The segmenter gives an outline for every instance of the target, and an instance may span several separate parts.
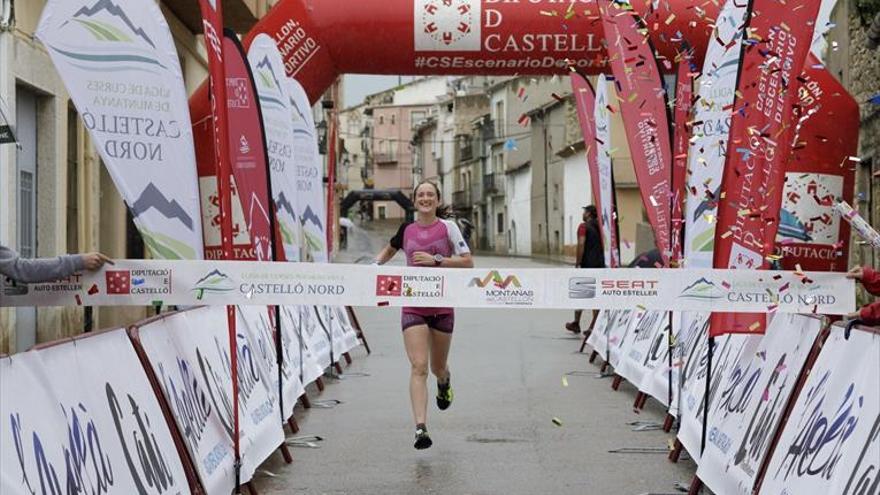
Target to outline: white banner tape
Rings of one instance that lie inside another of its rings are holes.
[[[7,284],[0,296],[0,306],[135,305],[316,305],[450,307],[629,309],[718,312],[767,312],[845,314],[855,310],[855,284],[841,273],[689,269],[449,269],[332,264],[217,261],[121,260],[99,272],[77,275],[61,281],[27,285]]]

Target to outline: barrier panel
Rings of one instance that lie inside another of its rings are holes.
[[[677,339],[680,329],[679,321],[676,314],[667,312],[662,315],[662,320],[652,338],[644,359],[643,366],[645,370],[642,380],[637,383],[639,391],[655,398],[664,406],[668,408],[674,403],[677,387],[675,382],[679,367],[680,359],[670,364],[669,353],[675,351],[674,347],[670,350],[669,339],[670,341],[669,331],[672,331],[673,343]],[[670,399],[670,389],[673,395]]]
[[[695,357],[698,362],[686,362],[685,366],[692,367],[693,372],[682,385],[680,424],[678,439],[691,456],[700,463],[705,401],[708,401],[710,411],[718,397],[720,386],[727,378],[729,374],[734,373],[742,363],[744,356],[751,355],[762,339],[762,335],[729,334],[715,339],[715,345],[711,380],[707,396],[706,386],[708,339],[704,338],[702,348]]]
[[[0,415],[4,425],[0,432],[0,493],[137,493],[145,495],[184,494],[201,491],[194,473],[188,477],[166,418],[125,330],[119,329],[65,341],[0,359]]]
[[[775,495],[802,493],[822,493],[846,495],[875,495],[880,492],[880,388],[880,330],[855,329],[847,341],[842,326],[834,325],[790,412],[782,426],[782,431],[768,464],[763,481],[755,487],[760,494]]]
[[[626,341],[621,344],[619,364],[615,367],[615,372],[638,388],[646,378],[650,371],[647,364],[653,346],[657,341],[658,335],[663,348],[667,348],[665,335],[668,322],[668,313],[660,311],[636,311],[636,315],[629,326],[631,329],[626,337]],[[658,348],[653,350],[658,355],[662,353]]]
[[[776,315],[771,323],[766,334],[756,347],[747,349],[739,363],[722,380],[710,410],[706,448],[701,457],[697,475],[704,484],[719,494],[750,494],[760,467],[765,462],[774,434],[783,419],[782,415],[809,354],[815,343],[823,323],[820,318],[798,315]]]
[[[313,382],[322,375],[324,368],[319,365],[317,358],[312,350],[312,344],[309,337],[306,332],[306,327],[310,325],[310,307],[306,306],[281,306],[282,322],[282,329],[286,331],[289,329],[290,339],[295,341],[299,344],[299,348],[292,351],[299,354],[300,376],[301,381],[304,387]]]
[[[234,488],[232,410],[230,393],[232,388],[229,352],[226,342],[226,324],[224,307],[203,307],[175,313],[137,327],[132,334],[140,343],[158,380],[204,486],[209,493],[228,493]],[[240,434],[242,458],[242,482],[249,482],[255,470],[283,441],[276,389],[272,388],[272,380],[258,358],[258,338],[252,334],[250,325],[242,325],[237,334],[239,361],[239,405],[242,415]]]

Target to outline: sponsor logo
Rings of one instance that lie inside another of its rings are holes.
[[[415,0],[414,17],[414,38],[416,51],[479,51],[481,43],[481,0]]]
[[[468,287],[480,289],[487,303],[499,305],[530,306],[534,304],[535,291],[525,287],[515,275],[510,275],[504,276],[495,269],[487,274],[484,278],[474,278],[469,282]]]
[[[786,174],[782,207],[780,213],[780,222],[777,235],[777,241],[790,242],[807,242],[816,244],[831,245],[838,241],[840,216],[834,213],[833,208],[836,198],[841,196],[843,191],[843,177],[834,175],[791,172]]]
[[[723,292],[712,282],[702,277],[691,284],[684,289],[678,297],[681,299],[707,300],[713,300],[723,298],[724,296]]]
[[[228,276],[216,269],[210,272],[203,277],[193,286],[192,290],[197,292],[197,299],[201,299],[206,293],[223,293],[235,290],[235,286]]]
[[[430,298],[438,298],[444,295],[445,280],[443,276],[439,275],[435,276],[427,276],[423,275],[415,276],[404,275],[400,276],[394,275],[378,275],[376,281],[376,296],[401,297]]]
[[[594,277],[574,277],[569,279],[569,298],[574,299],[591,299],[596,296],[597,282]]]
[[[482,288],[487,287],[491,282],[496,288],[505,289],[511,285],[516,288],[522,287],[518,279],[515,275],[509,275],[504,279],[497,270],[493,270],[482,279],[476,277],[469,282],[468,287],[472,287],[476,286]]]
[[[136,269],[134,270],[106,270],[105,275],[106,291],[108,295],[143,295],[152,294],[159,295],[171,293],[171,269]]]

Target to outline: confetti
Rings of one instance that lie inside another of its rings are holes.
[[[562,426],[562,422],[559,418],[555,417],[554,416],[551,420],[553,424],[557,426],[557,427],[561,427]]]
[[[568,382],[567,377],[563,376],[562,379],[562,386],[564,387],[568,387]]]

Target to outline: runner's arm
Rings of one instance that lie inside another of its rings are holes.
[[[375,259],[375,263],[382,265],[394,257],[398,250],[389,244],[387,244],[378,254]]]

